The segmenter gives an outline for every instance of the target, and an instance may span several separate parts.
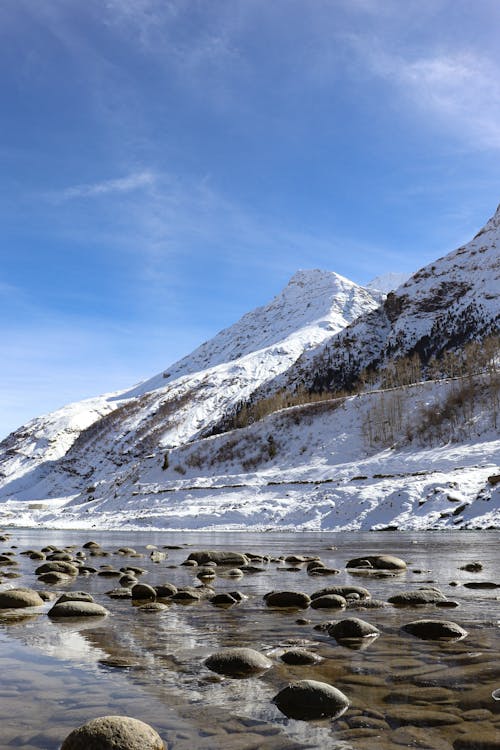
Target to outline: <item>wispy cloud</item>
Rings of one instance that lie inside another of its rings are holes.
[[[488,58],[469,51],[448,53],[408,58],[377,50],[372,47],[368,57],[373,72],[396,86],[400,96],[422,114],[433,118],[433,123],[468,141],[471,145],[500,149],[500,66]]]
[[[152,187],[155,183],[156,179],[156,175],[152,172],[148,170],[132,173],[124,177],[105,180],[99,182],[70,186],[57,191],[52,191],[46,196],[56,203],[80,198],[89,198],[107,195],[129,193],[144,188]]]

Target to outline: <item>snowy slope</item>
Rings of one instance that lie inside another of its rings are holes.
[[[114,475],[124,465],[134,473],[141,459],[160,445],[178,445],[190,439],[215,422],[239,401],[249,397],[254,389],[288,369],[304,351],[317,345],[377,304],[371,293],[335,273],[313,270],[297,272],[281,293],[267,305],[256,309],[175,364],[169,370],[130,390],[71,405],[22,427],[0,444],[0,498],[16,496],[28,500],[76,493],[93,482],[93,473]]]
[[[410,278],[411,274],[394,272],[390,272],[378,276],[364,286],[371,291],[378,291],[384,294],[387,294],[406,282]]]
[[[377,309],[362,316],[337,336],[319,346],[315,352],[306,352],[289,374],[288,385],[300,382],[318,391],[350,387],[364,368],[378,369],[391,359],[418,352],[424,362],[472,339],[479,340],[490,333],[497,333],[500,316],[500,208],[471,242],[418,271],[388,296]]]
[[[446,528],[487,528],[500,526],[500,484],[494,485],[487,478],[499,474],[500,438],[480,398],[470,420],[453,440],[435,441],[428,436],[408,442],[408,426],[421,423],[423,403],[431,408],[442,403],[457,384],[454,380],[423,383],[389,392],[370,392],[358,396],[282,410],[247,428],[197,441],[170,451],[169,469],[161,470],[162,453],[146,457],[137,476],[124,478],[123,485],[112,486],[104,479],[92,496],[81,494],[62,507],[29,510],[20,501],[3,504],[3,514],[15,514],[10,522],[66,527],[197,529],[253,529],[354,530]],[[401,400],[403,417],[390,446],[368,440],[367,425],[387,398]],[[271,435],[274,448],[269,451]]]

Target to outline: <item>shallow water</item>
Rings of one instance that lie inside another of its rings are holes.
[[[500,686],[499,641],[500,589],[468,589],[461,584],[479,579],[500,582],[499,532],[294,534],[40,531],[14,529],[10,540],[0,544],[0,553],[15,547],[17,566],[1,568],[3,575],[17,571],[21,577],[3,580],[2,587],[23,586],[53,590],[87,590],[112,613],[109,617],[91,621],[53,622],[45,615],[51,604],[37,610],[5,611],[0,615],[0,748],[56,750],[71,729],[96,716],[113,713],[133,716],[153,725],[172,750],[227,748],[231,750],[313,748],[393,749],[412,747],[448,750],[459,737],[474,750],[486,736],[500,745],[500,703],[491,696]],[[140,580],[154,585],[169,581],[179,586],[198,585],[195,569],[179,566],[192,549],[227,549],[275,556],[294,554],[319,555],[326,565],[340,569],[340,575],[310,577],[302,565],[298,571],[284,570],[285,564],[267,563],[264,571],[235,580],[218,574],[213,585],[217,592],[237,589],[249,597],[230,609],[219,609],[206,600],[188,605],[171,603],[160,613],[143,612],[126,600],[109,599],[105,592],[119,585],[115,579],[92,575],[55,588],[39,584],[33,571],[40,564],[18,553],[51,545],[80,547],[91,538],[111,553],[121,546],[134,547],[144,557],[88,557],[87,565],[138,565],[148,571]],[[261,596],[274,588],[310,592],[333,584],[365,585],[374,598],[385,600],[399,591],[416,588],[431,581],[459,605],[455,610],[434,607],[365,609],[342,612],[323,610],[274,610],[266,607]],[[293,679],[314,679],[334,684],[347,695],[352,705],[340,719],[306,722],[287,719],[272,702],[272,696]],[[219,677],[204,666],[204,659],[218,647],[248,645],[270,656],[274,666],[258,678],[236,679]],[[341,619],[356,615],[376,625],[383,633],[364,650],[350,650],[313,626],[323,621]],[[454,642],[421,641],[400,630],[401,624],[424,618],[453,620],[469,631],[466,639]],[[359,576],[344,570],[347,560],[364,554],[393,553],[409,562],[406,573],[388,577]],[[282,649],[299,643],[324,658],[313,666],[288,666],[278,659]],[[146,545],[183,545],[183,549],[169,550],[167,561],[151,563]],[[459,570],[461,564],[481,559],[484,571],[474,574]],[[308,624],[297,624],[298,618],[307,618]]]

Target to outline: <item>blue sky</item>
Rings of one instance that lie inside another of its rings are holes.
[[[412,271],[470,239],[495,210],[499,200],[500,108],[499,3],[494,0],[165,0],[12,0],[0,4],[0,67],[2,102],[0,113],[0,327],[0,437],[32,417],[74,400],[125,387],[162,369],[250,309],[271,299],[298,268],[329,268],[361,284],[384,271]]]

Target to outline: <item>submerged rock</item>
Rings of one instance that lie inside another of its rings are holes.
[[[317,719],[324,717],[337,718],[345,712],[349,705],[349,699],[340,690],[329,684],[313,680],[301,680],[292,683],[285,687],[272,699],[281,712],[290,718],[306,720]]]

